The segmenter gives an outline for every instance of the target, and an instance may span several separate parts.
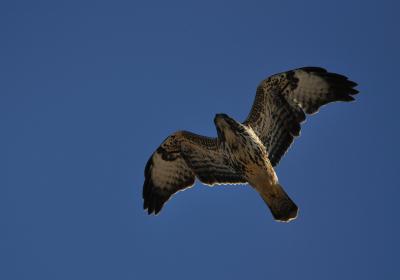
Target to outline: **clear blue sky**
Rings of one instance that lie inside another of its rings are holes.
[[[400,279],[399,166],[399,74],[400,26],[398,1],[23,1],[2,1],[0,5],[0,275],[0,279],[275,279]],[[302,66],[320,66],[348,76],[359,84],[358,102],[325,107],[303,125],[302,134],[277,168],[281,183],[301,209],[297,220],[289,224],[275,223],[268,210],[256,193],[249,187],[206,187],[199,184],[190,190],[176,195],[156,218],[143,213],[141,193],[144,165],[152,152],[169,133],[183,129],[210,136],[216,135],[213,119],[215,113],[224,112],[239,120],[247,116],[259,81],[271,74]]]

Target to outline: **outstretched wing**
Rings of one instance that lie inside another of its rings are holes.
[[[220,184],[231,184],[246,183],[242,176],[225,164],[223,156],[218,148],[216,139],[198,135],[188,132],[182,131],[170,135],[158,148],[153,154],[148,161],[145,170],[145,180],[143,188],[144,209],[147,209],[149,214],[153,213],[157,214],[161,209],[166,201],[175,193],[179,191],[193,186],[196,177],[202,182],[209,185]]]
[[[317,112],[321,106],[331,102],[340,101],[351,101],[355,99],[351,96],[359,92],[354,88],[357,84],[351,81],[346,77],[342,75],[327,72],[325,69],[316,67],[305,67],[274,75],[261,82],[257,89],[255,100],[250,113],[244,124],[249,125],[260,138],[265,145],[272,165],[274,166],[278,164],[281,158],[290,146],[294,139],[300,132],[300,123],[304,121],[307,114],[312,114]]]

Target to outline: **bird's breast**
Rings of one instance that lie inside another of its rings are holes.
[[[265,162],[266,156],[265,148],[259,146],[257,142],[252,140],[252,138],[245,135],[240,135],[233,141],[228,141],[224,143],[224,152],[227,163],[231,166],[238,172],[244,173],[253,171],[248,168],[254,165],[260,166],[260,168],[264,168],[266,164]]]

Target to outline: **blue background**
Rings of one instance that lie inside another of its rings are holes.
[[[274,279],[400,279],[399,173],[399,74],[400,26],[398,1],[47,1],[2,1],[0,5],[0,171],[0,279]],[[252,104],[257,84],[268,75],[302,66],[320,66],[348,76],[359,84],[360,93],[355,103],[338,103],[325,107],[303,125],[302,133],[278,167],[277,172],[282,184],[300,208],[298,220],[288,224],[274,222],[266,206],[252,189],[245,186],[209,188],[197,183],[195,187],[174,197],[157,217],[149,216],[142,210],[141,192],[144,166],[149,156],[168,134],[183,129],[210,136],[216,135],[213,119],[215,113],[224,112],[241,121],[246,117]]]

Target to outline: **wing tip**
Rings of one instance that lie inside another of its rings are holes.
[[[308,73],[314,72],[315,73],[327,73],[327,70],[325,68],[313,66],[306,66],[304,67],[298,68],[298,70],[302,70]]]
[[[151,180],[151,179],[146,178],[145,181],[143,188],[145,190],[143,196],[143,209],[147,211],[148,215],[152,214],[156,215],[160,212],[164,205],[167,200],[168,202],[168,200],[170,196],[164,194],[159,191],[158,190],[154,185]]]
[[[303,67],[296,69],[298,70],[302,70],[308,73],[314,73],[321,76],[330,81],[333,83],[338,83],[352,90],[350,94],[354,95],[358,93],[358,90],[357,90],[353,88],[359,85],[355,82],[349,79],[347,76],[340,74],[332,72],[328,72],[325,68],[312,66],[305,66],[307,67]]]
[[[357,83],[349,79],[347,76],[332,72],[328,72],[322,73],[315,72],[315,74],[321,77],[327,82],[331,92],[331,98],[328,103],[330,102],[339,101],[350,102],[356,100],[353,96],[359,93],[359,90],[355,89],[358,85]]]
[[[165,203],[170,197],[161,194],[155,187],[151,179],[151,173],[150,171],[152,167],[153,163],[153,156],[151,156],[146,165],[145,170],[145,180],[143,186],[143,190],[142,194],[143,200],[143,209],[147,211],[148,215],[154,214],[157,215],[160,211]]]

